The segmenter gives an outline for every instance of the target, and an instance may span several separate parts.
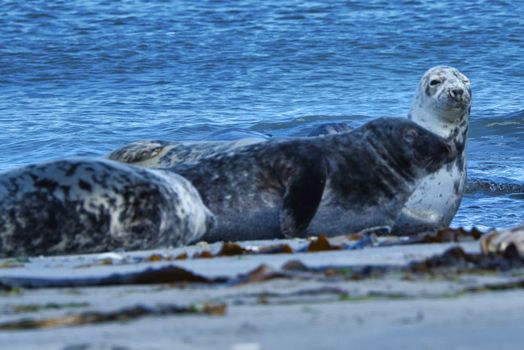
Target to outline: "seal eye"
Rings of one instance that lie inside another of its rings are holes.
[[[435,79],[434,79],[430,81],[430,86],[435,86],[441,83],[441,80]]]

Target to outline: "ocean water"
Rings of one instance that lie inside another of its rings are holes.
[[[193,140],[236,137],[238,130],[282,136],[306,135],[312,128],[323,122],[346,121],[356,125],[380,116],[406,116],[420,76],[434,65],[453,65],[472,80],[473,102],[468,150],[470,186],[453,226],[506,227],[524,221],[524,102],[522,90],[524,79],[524,1],[328,1],[152,1],[148,0],[16,1],[0,0],[0,171],[46,160],[77,156],[101,157],[118,147],[137,139]]]

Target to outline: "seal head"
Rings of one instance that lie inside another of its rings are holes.
[[[450,137],[454,136],[455,129],[460,127],[463,132],[467,127],[467,119],[469,116],[471,108],[471,87],[469,79],[463,74],[455,68],[446,66],[438,66],[430,69],[423,75],[413,101],[408,118],[443,137]]]

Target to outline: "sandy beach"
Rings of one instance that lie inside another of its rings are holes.
[[[5,349],[227,349],[241,350],[302,348],[307,349],[387,348],[430,349],[452,348],[461,349],[521,348],[517,342],[524,306],[524,293],[519,289],[524,278],[524,270],[516,267],[502,271],[486,269],[455,261],[433,269],[434,263],[425,263],[429,270],[412,263],[436,256],[459,246],[465,254],[480,255],[479,242],[398,245],[350,250],[299,252],[310,244],[305,240],[243,242],[241,246],[253,251],[265,247],[286,244],[295,251],[291,254],[246,254],[227,257],[191,258],[203,250],[215,255],[222,249],[221,243],[142,252],[33,258],[28,260],[1,260],[0,278],[3,288],[0,298],[0,348]],[[164,283],[157,277],[122,280],[114,277],[155,272],[176,268],[190,273],[189,278],[170,272],[171,283]],[[106,286],[89,286],[104,278]],[[54,282],[58,288],[45,288],[49,281]],[[190,258],[177,261],[184,253]],[[83,281],[76,287],[66,285]]]

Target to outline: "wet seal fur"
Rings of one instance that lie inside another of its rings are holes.
[[[266,138],[247,138],[234,141],[170,141],[172,142],[148,140],[134,142],[112,152],[108,157],[108,159],[143,167],[150,168],[169,168],[184,163],[193,163],[204,157],[211,156],[221,153],[226,152],[248,145],[260,142],[266,141]]]
[[[24,167],[0,174],[0,257],[90,253],[119,249],[133,250],[173,246],[194,241],[204,235],[215,223],[215,218],[204,205],[196,189],[183,177],[168,171],[143,169],[109,161],[99,160],[75,159],[57,161]]]
[[[182,164],[170,169],[188,178],[199,191],[204,202],[218,218],[218,226],[202,239],[207,241],[265,239],[303,236],[307,233],[315,234],[336,235],[376,227],[392,226],[404,205],[421,178],[438,169],[446,162],[455,157],[455,150],[453,144],[406,119],[384,118],[375,120],[351,132],[321,137],[284,140],[273,140],[246,146],[227,152],[201,159],[193,164]]]
[[[409,113],[408,118],[431,131],[454,142],[458,151],[455,159],[437,172],[424,179],[408,201],[393,229],[393,233],[401,235],[437,230],[448,226],[456,213],[462,200],[466,183],[466,144],[471,106],[471,86],[468,78],[457,69],[447,66],[437,66],[428,70],[421,79]],[[193,163],[201,158],[212,157],[221,152],[229,152],[249,144],[266,141],[263,137],[248,140],[189,143],[185,142],[165,142],[143,141],[134,143],[112,153],[109,158],[115,160],[153,168],[174,166],[184,163]],[[330,123],[316,128],[308,136],[327,135],[350,131],[351,127],[342,123]],[[154,149],[155,152],[148,153],[147,149]]]
[[[438,66],[430,69],[423,75],[412,103],[408,118],[434,133],[451,141],[455,144],[457,151],[456,157],[436,172],[423,179],[407,202],[393,230],[397,234],[406,234],[427,231],[435,231],[441,228],[448,227],[457,211],[462,200],[466,184],[467,169],[466,158],[466,146],[472,95],[470,82],[468,78],[457,69],[447,66]]]
[[[466,145],[472,94],[470,82],[466,76],[455,68],[447,66],[437,66],[428,70],[421,79],[409,113],[408,118],[427,129],[454,142],[457,149],[457,155],[454,160],[438,171],[423,179],[407,202],[393,229],[394,234],[403,235],[428,231],[435,231],[439,229],[448,227],[456,213],[462,200],[465,191],[467,171],[466,166]],[[320,126],[311,132],[309,136],[316,136],[333,134],[349,130],[349,126],[345,127],[339,123],[333,123]]]

